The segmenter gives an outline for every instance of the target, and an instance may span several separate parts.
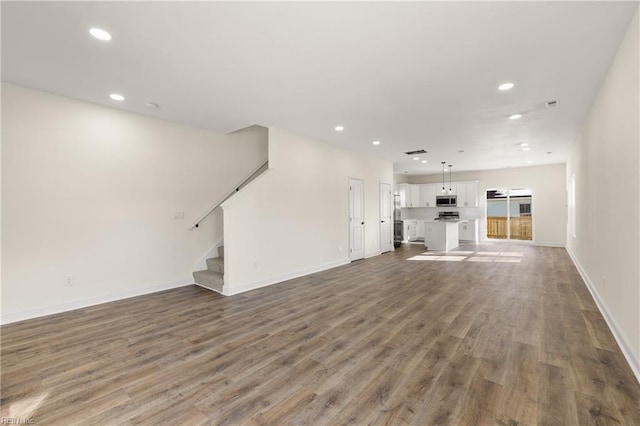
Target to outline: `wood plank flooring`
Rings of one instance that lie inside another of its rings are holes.
[[[343,424],[366,425],[640,425],[640,388],[590,295],[564,249],[505,244],[462,247],[448,256],[424,255],[424,248],[413,244],[384,255],[229,298],[192,286],[2,326],[2,417],[30,418],[38,425],[176,425],[324,425]]]

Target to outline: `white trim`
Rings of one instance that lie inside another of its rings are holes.
[[[213,246],[211,246],[199,260],[195,263],[194,268],[195,271],[207,269],[206,260],[210,258],[219,257],[217,252],[217,248],[224,245],[224,235],[215,242]]]
[[[528,240],[506,239],[493,239],[485,238],[485,240],[480,242],[488,243],[507,244],[513,244],[534,245],[538,245],[532,240]]]
[[[567,244],[555,242],[540,242],[529,240],[505,239],[484,239],[484,240],[480,239],[480,244],[486,243],[487,244],[506,244],[525,245],[547,247],[556,247],[565,248]]]
[[[225,295],[224,292],[219,291],[213,288],[207,287],[196,282],[194,282],[194,286],[195,285],[204,289],[215,292],[222,295]],[[224,284],[223,285],[224,287]]]
[[[354,261],[359,260],[365,258],[366,252],[366,228],[367,224],[366,217],[366,196],[365,179],[357,177],[349,176],[348,181],[348,189],[347,193],[348,197],[348,209],[347,213],[348,225],[349,251],[348,253],[350,261]],[[362,199],[363,221],[363,234],[362,238],[363,256],[362,258],[355,259],[351,259],[352,253],[353,242],[351,240],[351,219],[352,199],[351,195],[352,189],[352,180],[358,180],[362,182]]]
[[[552,247],[566,248],[566,244],[561,243],[543,242],[534,242],[533,246]]]
[[[222,294],[226,296],[231,296],[264,287],[276,284],[285,281],[307,275],[345,265],[351,262],[347,257],[346,259],[342,259],[316,266],[299,270],[295,272],[285,274],[267,279],[244,285],[229,291],[225,288]]]
[[[394,220],[393,185],[394,184],[383,181],[379,181],[379,198],[381,192],[381,188],[383,184],[389,186],[389,208],[390,214],[389,218],[390,224],[390,231],[388,236],[389,240],[390,251],[394,250],[393,243],[394,245],[394,228],[395,224]],[[382,230],[382,221],[381,210],[382,204],[381,199],[379,199],[379,219],[378,217],[379,225],[378,229],[379,231],[379,244],[380,254],[382,254],[382,237],[383,239]]]
[[[577,258],[568,247],[567,249],[568,253],[573,262],[584,281],[605,320],[625,358],[639,383],[640,383],[640,360],[634,358],[633,352],[627,343],[622,334],[614,319],[609,312],[603,300],[587,274],[580,264]]]
[[[365,254],[365,256],[364,258],[366,259],[377,256],[382,254],[384,253],[379,250],[376,252],[374,252],[369,254]],[[384,252],[387,253],[389,252]]]
[[[0,321],[1,324],[6,324],[69,311],[106,303],[143,295],[185,286],[193,284],[193,279],[186,279],[175,282],[134,289],[101,296],[53,305],[46,306],[8,313],[2,313]]]

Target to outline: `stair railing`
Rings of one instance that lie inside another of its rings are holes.
[[[191,230],[194,228],[198,228],[200,223],[210,214],[223,203],[234,194],[240,190],[246,184],[255,178],[258,173],[266,166],[268,165],[268,160],[267,160],[254,170],[243,180],[230,191],[223,196],[220,201],[215,204],[207,210],[194,222],[190,225],[188,229]]]

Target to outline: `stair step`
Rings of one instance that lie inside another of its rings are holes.
[[[215,271],[207,270],[193,272],[193,276],[195,283],[203,287],[222,293],[224,283],[223,274]]]
[[[218,252],[220,258],[224,258],[224,246],[220,246],[217,248]]]
[[[223,258],[217,257],[219,258],[212,258],[206,259],[206,263],[208,270],[218,272],[223,274],[224,272],[224,258]]]

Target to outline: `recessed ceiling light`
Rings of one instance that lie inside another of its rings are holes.
[[[154,102],[146,102],[145,105],[146,106],[150,108],[155,109],[159,108],[159,104],[158,104]]]
[[[529,144],[527,143],[520,143],[521,148],[522,147],[529,146]]]
[[[524,147],[523,146],[522,151],[530,151],[530,148],[528,147]]]
[[[123,95],[114,93],[112,94],[110,94],[110,98],[117,101],[123,101],[125,99]]]
[[[499,86],[498,85],[498,90],[503,91],[509,90],[513,88],[514,86],[514,84],[510,82],[506,82],[508,83],[504,83]]]
[[[427,160],[422,160],[421,163],[425,164],[426,162],[427,164]]]
[[[336,131],[340,132],[344,130],[344,126],[340,125],[339,125],[335,127],[335,131]]]
[[[380,145],[381,142],[376,140],[377,141],[373,141],[372,144],[375,145]]]
[[[531,164],[534,162],[532,160],[528,160],[527,163],[527,164]]]
[[[412,160],[418,160],[421,158],[417,156],[412,158],[414,159]]]
[[[100,40],[107,41],[111,40],[112,38],[111,33],[110,35],[107,31],[97,28],[91,28],[89,32],[94,37]]]
[[[514,114],[510,116],[509,115],[509,119],[513,120],[520,119],[522,116],[522,114]]]

